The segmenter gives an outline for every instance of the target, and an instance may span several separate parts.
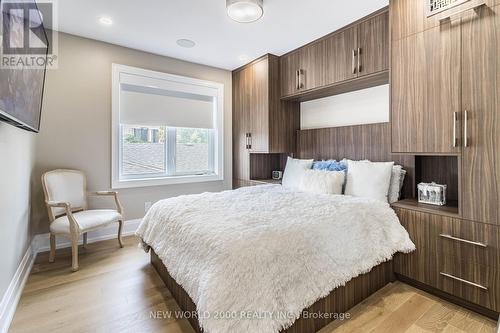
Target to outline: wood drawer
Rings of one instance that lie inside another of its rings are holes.
[[[406,229],[417,248],[427,250],[431,253],[435,253],[441,256],[454,256],[467,263],[483,265],[500,269],[500,229],[496,226],[480,223],[465,221],[460,219],[403,209],[395,209],[401,223]]]
[[[439,289],[443,291],[471,302],[486,307],[495,311],[500,312],[500,270],[495,268],[479,264],[474,264],[467,261],[461,260],[457,257],[452,255],[438,254],[425,249],[418,249],[410,254],[399,254],[395,256],[394,263],[394,270],[397,273]]]

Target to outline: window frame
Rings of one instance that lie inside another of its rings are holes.
[[[112,176],[111,187],[114,189],[165,185],[217,181],[223,181],[224,149],[223,141],[224,135],[224,85],[220,83],[148,70],[117,64],[112,64]],[[199,94],[199,91],[208,88],[217,90],[214,96],[215,102],[214,127],[213,131],[209,131],[209,166],[213,166],[214,174],[169,174],[169,167],[175,160],[170,161],[168,156],[175,156],[175,148],[176,142],[168,139],[171,135],[175,136],[175,130],[171,131],[172,127],[165,126],[167,139],[165,147],[166,173],[135,176],[129,175],[125,177],[121,176],[122,142],[122,130],[120,122],[120,93],[123,74],[125,74],[128,82],[137,78],[136,82],[138,86],[164,87],[175,86],[181,84],[185,87],[189,85],[192,94]],[[167,155],[169,145],[173,146],[174,152]]]

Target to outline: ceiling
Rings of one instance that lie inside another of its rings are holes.
[[[58,2],[59,10],[57,30],[68,33],[145,51],[221,68],[232,70],[255,58],[267,53],[281,55],[339,28],[376,10],[388,5],[388,0],[264,0],[264,17],[255,23],[238,23],[233,21],[226,15],[225,0],[64,0]],[[182,48],[175,43],[179,39],[191,39],[197,44],[192,48]],[[113,24],[108,26],[98,23],[102,15],[113,19]]]

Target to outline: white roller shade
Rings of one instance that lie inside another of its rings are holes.
[[[176,91],[172,91],[150,87],[136,86],[125,84],[121,84],[120,95],[120,123],[132,125],[160,126],[194,128],[206,128],[210,129],[214,128],[215,100],[213,96],[200,95]]]

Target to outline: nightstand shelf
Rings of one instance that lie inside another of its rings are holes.
[[[391,206],[398,208],[403,208],[416,211],[430,213],[440,215],[447,216],[455,218],[460,217],[459,209],[457,201],[451,201],[446,204],[448,205],[441,206],[419,203],[417,199],[405,199],[392,204]]]
[[[254,182],[265,184],[280,184],[281,186],[282,180],[266,179],[252,179],[253,183]]]

